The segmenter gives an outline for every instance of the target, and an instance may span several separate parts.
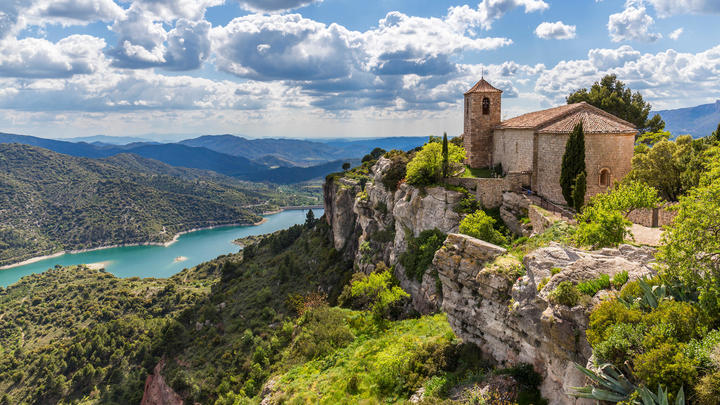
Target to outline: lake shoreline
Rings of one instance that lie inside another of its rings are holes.
[[[269,220],[264,217],[260,221],[253,223],[233,223],[194,228],[176,233],[170,241],[164,242],[148,242],[116,244],[91,248],[73,250],[65,251],[65,250],[45,255],[33,257],[22,261],[6,265],[0,266],[0,271],[35,263],[41,261],[58,257],[67,254],[76,254],[122,247],[149,246],[157,246],[168,247],[175,243],[182,235],[203,230],[209,230],[224,227],[247,226],[258,226],[265,223]],[[299,210],[308,209],[307,206],[301,206],[296,207],[286,206],[274,211],[263,212],[262,216],[277,214],[289,210]]]

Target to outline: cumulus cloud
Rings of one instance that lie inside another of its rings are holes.
[[[240,7],[250,11],[260,12],[283,11],[304,7],[310,4],[323,2],[321,0],[239,0]]]
[[[674,40],[678,40],[680,36],[681,36],[684,30],[683,28],[678,28],[670,33],[668,36],[670,38]]]
[[[80,74],[90,74],[95,72],[106,64],[102,50],[105,46],[104,40],[86,35],[72,35],[54,43],[39,38],[26,38],[19,40],[7,40],[0,43],[0,76],[9,77],[34,78],[65,78]]]
[[[344,77],[349,74],[355,57],[353,49],[357,47],[358,35],[337,24],[326,25],[297,15],[268,15],[254,14],[234,19],[224,27],[215,28],[212,33],[214,46],[217,56],[216,64],[218,68],[238,76],[260,80],[318,80]]]
[[[199,68],[209,55],[211,46],[209,37],[211,26],[208,21],[191,21],[183,18],[178,20],[172,30],[166,31],[162,23],[154,20],[152,16],[141,9],[132,7],[123,19],[116,21],[112,28],[119,36],[118,45],[109,52],[113,59],[113,66],[136,69],[155,67],[161,67],[171,70],[189,70]]]
[[[562,61],[555,66],[541,73],[534,88],[537,92],[559,101],[573,90],[589,86],[606,74],[613,73],[632,88],[643,92],[645,98],[667,104],[671,100],[699,98],[706,94],[720,92],[720,45],[698,53],[681,53],[671,49],[662,52],[642,54],[626,46],[615,49],[601,49],[589,51],[587,59]]]
[[[627,41],[632,40],[644,42],[653,42],[663,37],[658,33],[651,32],[651,27],[654,23],[654,19],[648,15],[646,9],[642,3],[642,1],[628,0],[625,9],[620,13],[613,14],[609,16],[608,28],[611,40],[615,42]]]
[[[480,38],[472,38],[465,35],[464,30],[460,30],[447,19],[413,17],[397,12],[391,12],[379,22],[378,28],[365,32],[362,36],[364,50],[367,55],[366,65],[373,71],[379,74],[416,74],[422,76],[436,74],[443,75],[455,71],[455,65],[449,58],[465,50],[475,50],[479,51],[495,49],[512,43],[511,39],[494,37]]]
[[[478,26],[486,30],[490,29],[494,21],[500,18],[508,12],[519,7],[524,7],[525,13],[537,12],[546,10],[549,6],[545,1],[539,0],[484,0],[474,9],[466,5],[449,8],[448,21],[459,29],[462,30],[473,27]]]
[[[576,26],[572,25],[567,25],[560,21],[555,22],[544,22],[539,25],[538,26],[535,31],[536,36],[542,39],[573,39],[576,35]]]
[[[646,0],[652,4],[660,17],[667,17],[672,15],[687,14],[720,14],[720,3],[716,0]]]
[[[226,0],[134,0],[131,8],[141,9],[146,13],[151,13],[155,19],[159,19],[165,21],[170,21],[183,18],[191,20],[198,20],[203,19],[205,12],[207,8],[223,4]]]
[[[38,0],[28,11],[28,13],[35,23],[42,24],[49,22],[55,22],[67,25],[80,24],[85,24],[96,21],[111,21],[121,17],[125,11],[112,0]]]

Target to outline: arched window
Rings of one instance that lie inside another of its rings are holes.
[[[490,100],[486,97],[484,97],[482,101],[482,114],[484,115],[488,115],[490,112]]]
[[[609,187],[611,182],[611,173],[609,169],[605,168],[601,169],[599,177],[599,185],[602,187]]]

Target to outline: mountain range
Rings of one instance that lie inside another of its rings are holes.
[[[284,139],[248,139],[231,135],[208,135],[175,143],[132,142],[125,144],[113,144],[101,137],[90,138],[105,140],[91,143],[49,139],[31,136],[0,133],[0,143],[15,143],[42,147],[56,152],[78,157],[97,158],[104,158],[121,154],[132,154],[162,162],[173,166],[213,171],[223,175],[245,180],[259,182],[266,181],[281,184],[292,184],[323,177],[329,173],[341,170],[343,163],[357,164],[360,158],[371,151],[375,147],[373,141],[367,140],[316,142],[304,140]],[[378,140],[380,145],[386,149],[400,148],[405,149],[421,145],[427,140],[424,136],[413,138],[386,138]]]
[[[720,122],[720,99],[713,103],[684,108],[669,110],[663,110],[651,113],[651,115],[656,113],[660,114],[666,124],[665,129],[675,135],[691,134],[694,138],[699,138],[707,136],[717,129]]]

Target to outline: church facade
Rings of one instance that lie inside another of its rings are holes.
[[[585,135],[587,184],[586,198],[605,191],[616,181],[622,179],[630,170],[637,130],[632,124],[586,103],[570,104],[522,115],[506,120],[501,120],[501,91],[482,79],[464,95],[464,129],[463,140],[467,158],[466,163],[473,168],[501,166],[504,174],[526,175],[526,186],[539,195],[553,202],[564,204],[560,183],[561,164],[567,140],[576,125],[582,121]]]

